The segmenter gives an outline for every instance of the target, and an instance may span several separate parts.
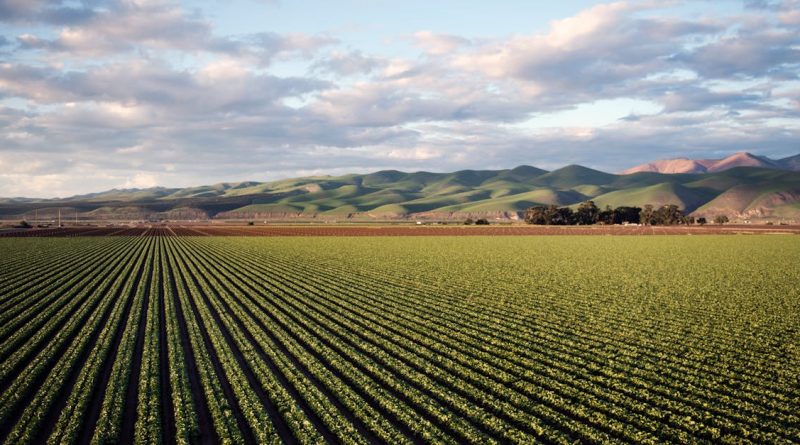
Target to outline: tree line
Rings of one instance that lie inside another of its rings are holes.
[[[677,205],[672,204],[664,205],[658,208],[648,204],[643,207],[629,206],[622,206],[614,208],[607,206],[602,210],[596,206],[593,201],[587,201],[580,204],[576,210],[566,207],[559,207],[555,205],[530,207],[525,212],[524,219],[528,224],[545,225],[581,225],[604,224],[608,225],[622,224],[665,225],[690,224],[706,224],[707,220],[703,217],[696,218],[692,216],[685,215]],[[728,222],[727,216],[719,215],[713,220],[720,225]]]

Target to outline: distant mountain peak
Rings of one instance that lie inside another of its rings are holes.
[[[746,151],[738,151],[724,158],[718,159],[699,159],[695,160],[683,157],[653,161],[630,168],[621,172],[621,174],[629,174],[643,172],[648,172],[672,174],[685,173],[706,173],[722,171],[737,167],[757,167],[783,170],[800,171],[800,155],[774,160],[767,157],[759,156]]]

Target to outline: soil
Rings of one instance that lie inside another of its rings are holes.
[[[314,226],[291,225],[257,226],[164,225],[162,226],[146,226],[121,229],[117,227],[73,227],[42,229],[31,229],[23,232],[1,233],[0,237],[64,237],[87,236],[299,236],[500,236],[565,235],[673,235],[728,234],[800,234],[800,225],[731,225],[681,226],[605,226],[601,225],[589,226],[492,225],[488,226],[432,225],[415,226],[393,225],[358,226],[354,225],[336,225]]]

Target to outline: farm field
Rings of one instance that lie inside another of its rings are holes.
[[[425,236],[278,237],[204,236],[180,228],[156,229],[134,235],[0,238],[0,443],[575,443],[800,443],[800,237],[790,235],[621,237],[599,236]]]

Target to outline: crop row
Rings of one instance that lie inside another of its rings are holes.
[[[535,443],[800,443],[800,398],[797,290],[791,269],[800,259],[800,244],[761,236],[729,243],[712,237],[680,241],[637,239],[611,244],[604,239],[364,238],[328,239],[195,237],[185,231],[153,227],[143,237],[0,240],[0,294],[0,443]],[[692,257],[696,245],[708,249],[710,260],[689,266],[678,260]],[[638,255],[638,261],[603,262],[602,250]],[[537,252],[536,259],[501,257],[519,244]],[[670,265],[655,261],[656,252],[667,244],[673,248]],[[675,273],[697,278],[687,289],[675,289]],[[756,264],[747,268],[723,260],[745,254]]]

